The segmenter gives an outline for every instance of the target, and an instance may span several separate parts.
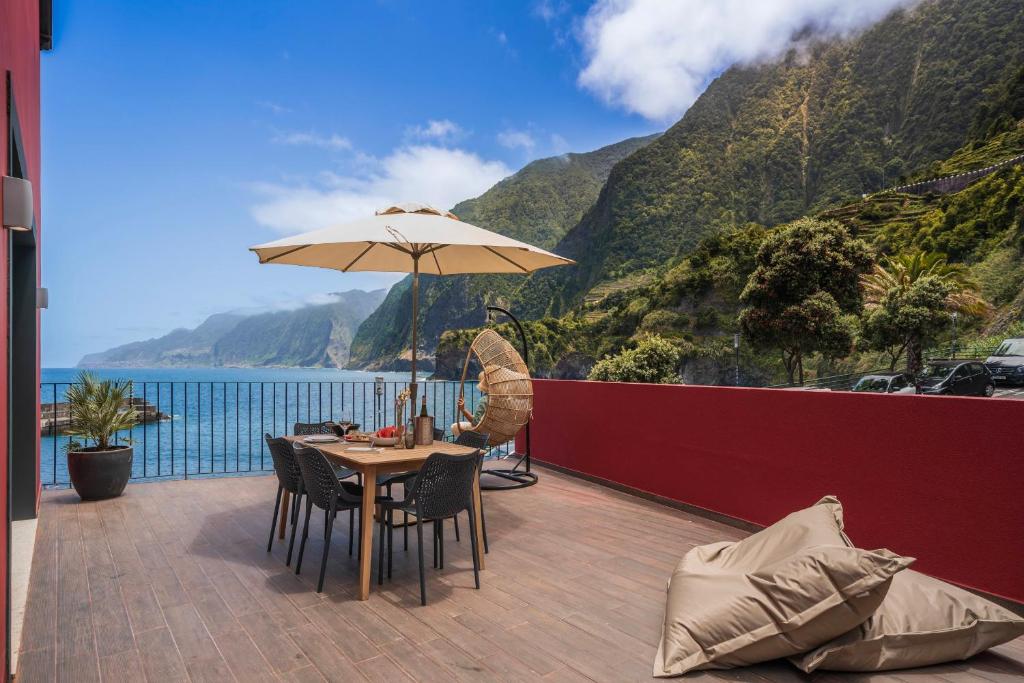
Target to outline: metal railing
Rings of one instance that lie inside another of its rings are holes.
[[[395,423],[395,398],[408,384],[400,381],[283,381],[271,382],[219,381],[156,381],[132,383],[132,397],[143,421],[117,435],[119,441],[130,439],[134,447],[133,480],[204,477],[266,472],[274,467],[263,437],[265,432],[275,436],[291,434],[295,422],[345,421],[359,424],[363,430],[373,430]],[[65,446],[75,438],[62,431],[66,421],[66,393],[72,383],[41,383],[41,481],[44,486],[63,486],[69,484]],[[447,429],[458,420],[456,404],[459,391],[459,381],[428,381],[419,383],[420,395],[426,395],[429,413],[435,417],[435,425]],[[472,412],[480,395],[474,382],[466,382],[466,408]],[[500,449],[507,453],[515,447],[508,443]]]

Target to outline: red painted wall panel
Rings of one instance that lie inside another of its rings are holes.
[[[1024,603],[1024,401],[733,388],[538,380],[532,434],[533,454],[537,459],[763,526],[830,493],[838,496],[845,506],[848,534],[861,547],[883,547],[918,558],[915,568],[938,577]]]
[[[10,71],[30,178],[33,184],[37,222],[40,215],[40,99],[39,0],[4,0],[0,5],[0,92],[6,88],[6,74]],[[0,468],[0,505],[7,507],[8,415],[8,400],[9,380],[6,360],[0,363],[0,459],[5,465]],[[8,319],[9,282],[8,263],[9,238],[4,233],[0,242],[0,322],[5,326]],[[7,130],[8,126],[6,106],[0,106],[0,173],[8,174]],[[5,585],[7,561],[7,526],[0,524],[0,586]],[[8,350],[6,334],[0,334],[0,359],[7,359]],[[0,590],[0,616],[8,610],[5,592]],[[5,620],[0,619],[0,643],[6,638]],[[8,663],[2,660],[2,665],[5,671]],[[34,397],[38,412],[38,397]],[[38,440],[35,453],[38,460]],[[0,650],[0,660],[6,656]],[[36,488],[38,500],[38,478]]]

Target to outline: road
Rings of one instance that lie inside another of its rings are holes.
[[[1006,399],[1024,399],[1024,386],[1016,386],[1012,387],[997,387],[994,397]]]

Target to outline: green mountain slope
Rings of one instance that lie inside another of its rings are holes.
[[[384,300],[385,290],[369,292],[353,290],[336,294],[336,300],[330,303],[303,307],[299,309],[246,316],[237,314],[214,314],[193,330],[179,329],[159,338],[127,344],[103,352],[85,355],[79,363],[78,367],[186,367],[231,366],[343,367],[348,363],[349,348],[355,329]]]
[[[78,363],[79,368],[127,367],[199,367],[215,365],[213,347],[220,338],[229,332],[243,320],[246,316],[228,313],[210,315],[202,324],[191,330],[180,328],[158,338],[125,344],[102,352],[87,354]]]
[[[595,200],[611,169],[617,163],[658,136],[630,139],[587,153],[573,153],[532,162],[479,197],[459,203],[452,211],[466,222],[549,249],[575,225]],[[421,277],[419,341],[422,355],[430,357],[433,353],[441,334],[448,329],[478,325],[483,319],[483,307],[486,303],[505,302],[524,280],[518,276],[482,276]],[[411,342],[411,280],[407,278],[392,288],[382,305],[360,327],[352,344],[350,367],[393,370],[407,367]],[[429,357],[423,367],[429,367]]]
[[[811,43],[774,63],[731,68],[714,81],[680,121],[657,140],[614,166],[597,202],[555,248],[557,252],[578,260],[578,267],[536,274],[514,299],[516,309],[534,317],[565,312],[580,304],[588,291],[601,283],[665,264],[668,259],[691,252],[703,236],[755,222],[770,227],[895,184],[909,172],[946,158],[963,145],[985,92],[1015,71],[1024,53],[1024,17],[1019,0],[929,0],[895,13],[854,38]]]

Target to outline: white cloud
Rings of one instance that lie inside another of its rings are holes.
[[[258,106],[268,110],[274,114],[279,115],[291,113],[292,109],[276,102],[264,100],[257,102]]]
[[[820,35],[844,35],[880,19],[896,7],[909,4],[911,0],[697,0],[599,0],[584,17],[580,35],[587,62],[577,82],[606,101],[654,120],[667,121],[678,119],[697,98],[713,76],[734,63],[747,63],[777,56],[793,44],[793,36],[806,26],[817,29]]]
[[[540,0],[533,6],[533,13],[547,23],[551,22],[565,14],[569,11],[568,3],[563,0]]]
[[[300,131],[278,132],[272,139],[273,143],[300,146],[311,146],[334,150],[348,150],[352,148],[350,140],[335,133],[328,135],[322,135],[312,131],[304,132]]]
[[[550,137],[550,144],[552,152],[557,155],[565,154],[570,151],[570,146],[567,140],[563,136],[553,132]]]
[[[530,133],[523,130],[508,129],[499,133],[496,137],[497,142],[504,147],[511,149],[521,148],[528,152],[533,150],[536,145],[536,141]]]
[[[408,127],[406,133],[411,136],[424,139],[441,140],[450,140],[460,137],[464,132],[461,127],[451,120],[445,119],[439,120],[428,120],[426,124]]]
[[[422,202],[447,210],[462,200],[477,196],[513,171],[499,161],[486,160],[471,152],[430,145],[415,145],[400,148],[380,159],[364,157],[358,171],[344,176],[329,172],[319,174],[317,180],[299,185],[261,183],[251,186],[262,198],[252,209],[252,216],[261,224],[284,233],[306,231],[371,215],[377,209],[397,202],[410,201]]]

